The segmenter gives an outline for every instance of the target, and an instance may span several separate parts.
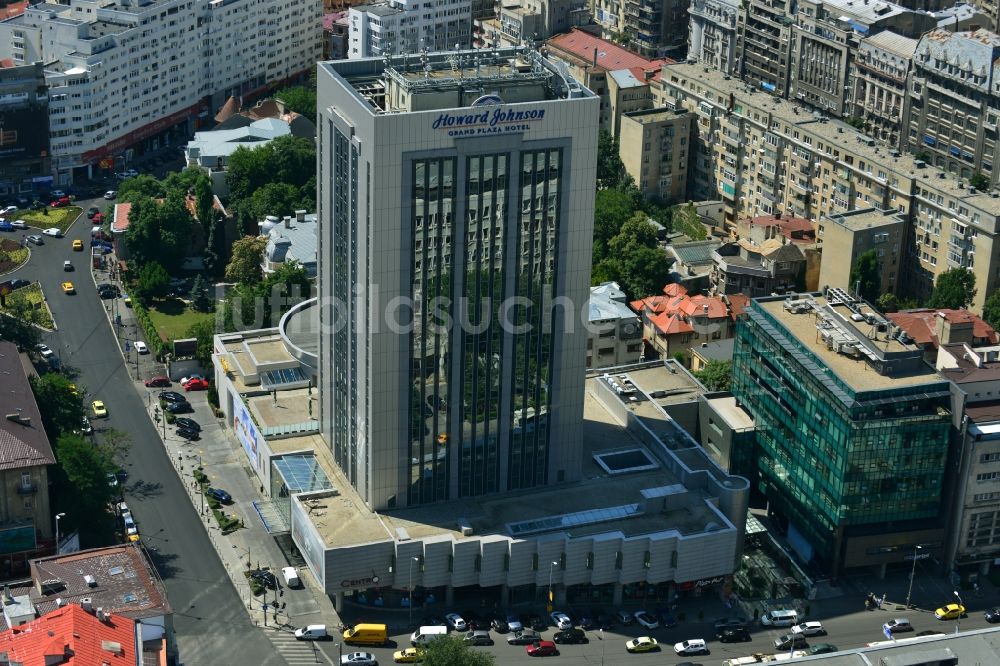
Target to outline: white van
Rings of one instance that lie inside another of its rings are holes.
[[[328,635],[326,625],[323,625],[310,625],[295,630],[294,637],[299,640],[321,640],[326,639]]]
[[[446,636],[448,631],[447,626],[422,626],[411,635],[411,645],[415,646],[425,646],[431,641]]]
[[[291,588],[297,588],[301,587],[301,581],[294,567],[284,567],[282,570],[282,574],[285,586]]]
[[[761,624],[764,626],[785,627],[789,627],[798,623],[798,616],[796,611],[784,609],[772,610],[765,613],[761,618]]]

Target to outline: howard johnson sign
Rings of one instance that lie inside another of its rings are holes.
[[[470,136],[529,131],[533,124],[544,119],[546,109],[514,109],[491,105],[489,108],[477,107],[464,112],[444,112],[439,114],[430,127],[435,130],[446,130],[450,136]]]

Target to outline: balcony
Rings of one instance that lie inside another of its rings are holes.
[[[20,483],[17,487],[17,494],[22,495],[33,494],[38,492],[38,485],[32,481],[27,483]]]

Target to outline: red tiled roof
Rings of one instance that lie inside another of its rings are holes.
[[[0,7],[0,20],[3,20],[19,16],[24,13],[25,10],[29,4],[28,0],[23,0],[25,1],[10,3],[3,7]]]
[[[131,203],[121,203],[115,205],[111,228],[113,232],[123,233],[129,227],[129,216],[132,205]]]
[[[743,314],[749,304],[750,298],[742,293],[725,296],[729,305],[731,318],[735,321],[737,317]]]
[[[709,297],[701,295],[697,295],[693,297],[688,297],[680,306],[680,310],[689,316],[704,316],[706,312],[709,319],[724,318],[728,318],[728,307],[717,297]]]
[[[682,285],[678,283],[671,283],[666,285],[663,289],[663,293],[669,296],[682,296],[688,293],[687,289]]]
[[[808,219],[797,217],[776,217],[772,215],[753,217],[749,222],[750,226],[766,227],[779,226],[781,235],[793,242],[804,243],[815,242],[815,231],[812,223]]]
[[[981,318],[967,310],[941,309],[932,309],[926,308],[910,310],[887,314],[888,318],[902,329],[919,344],[932,344],[935,348],[939,346],[937,334],[936,318],[940,312],[951,323],[966,323],[971,322],[973,327],[973,337],[995,345],[1000,339],[995,329]]]
[[[35,620],[0,633],[0,651],[5,653],[10,661],[29,666],[45,666],[52,663],[82,666],[109,665],[134,666],[136,662],[135,621],[118,615],[110,615],[104,622],[74,603],[55,610]]]
[[[631,307],[640,314],[645,313],[645,318],[662,333],[668,334],[692,332],[693,328],[689,320],[693,317],[705,316],[706,308],[710,319],[726,318],[730,316],[729,308],[719,297],[698,295],[689,296],[685,287],[672,282],[664,287],[664,296],[651,296],[631,302]]]
[[[548,45],[576,56],[581,59],[589,62],[593,62],[595,50],[597,51],[597,67],[606,71],[612,71],[635,68],[659,70],[661,65],[672,63],[670,59],[652,61],[629,51],[607,40],[602,39],[588,32],[573,27],[569,32],[558,35],[548,40]]]
[[[674,314],[662,313],[648,319],[661,333],[668,335],[686,333],[690,333],[694,330],[691,324],[678,315]]]

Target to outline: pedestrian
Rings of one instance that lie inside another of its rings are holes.
[[[884,592],[879,602],[879,609],[881,610],[883,607],[886,598],[886,594]]]

